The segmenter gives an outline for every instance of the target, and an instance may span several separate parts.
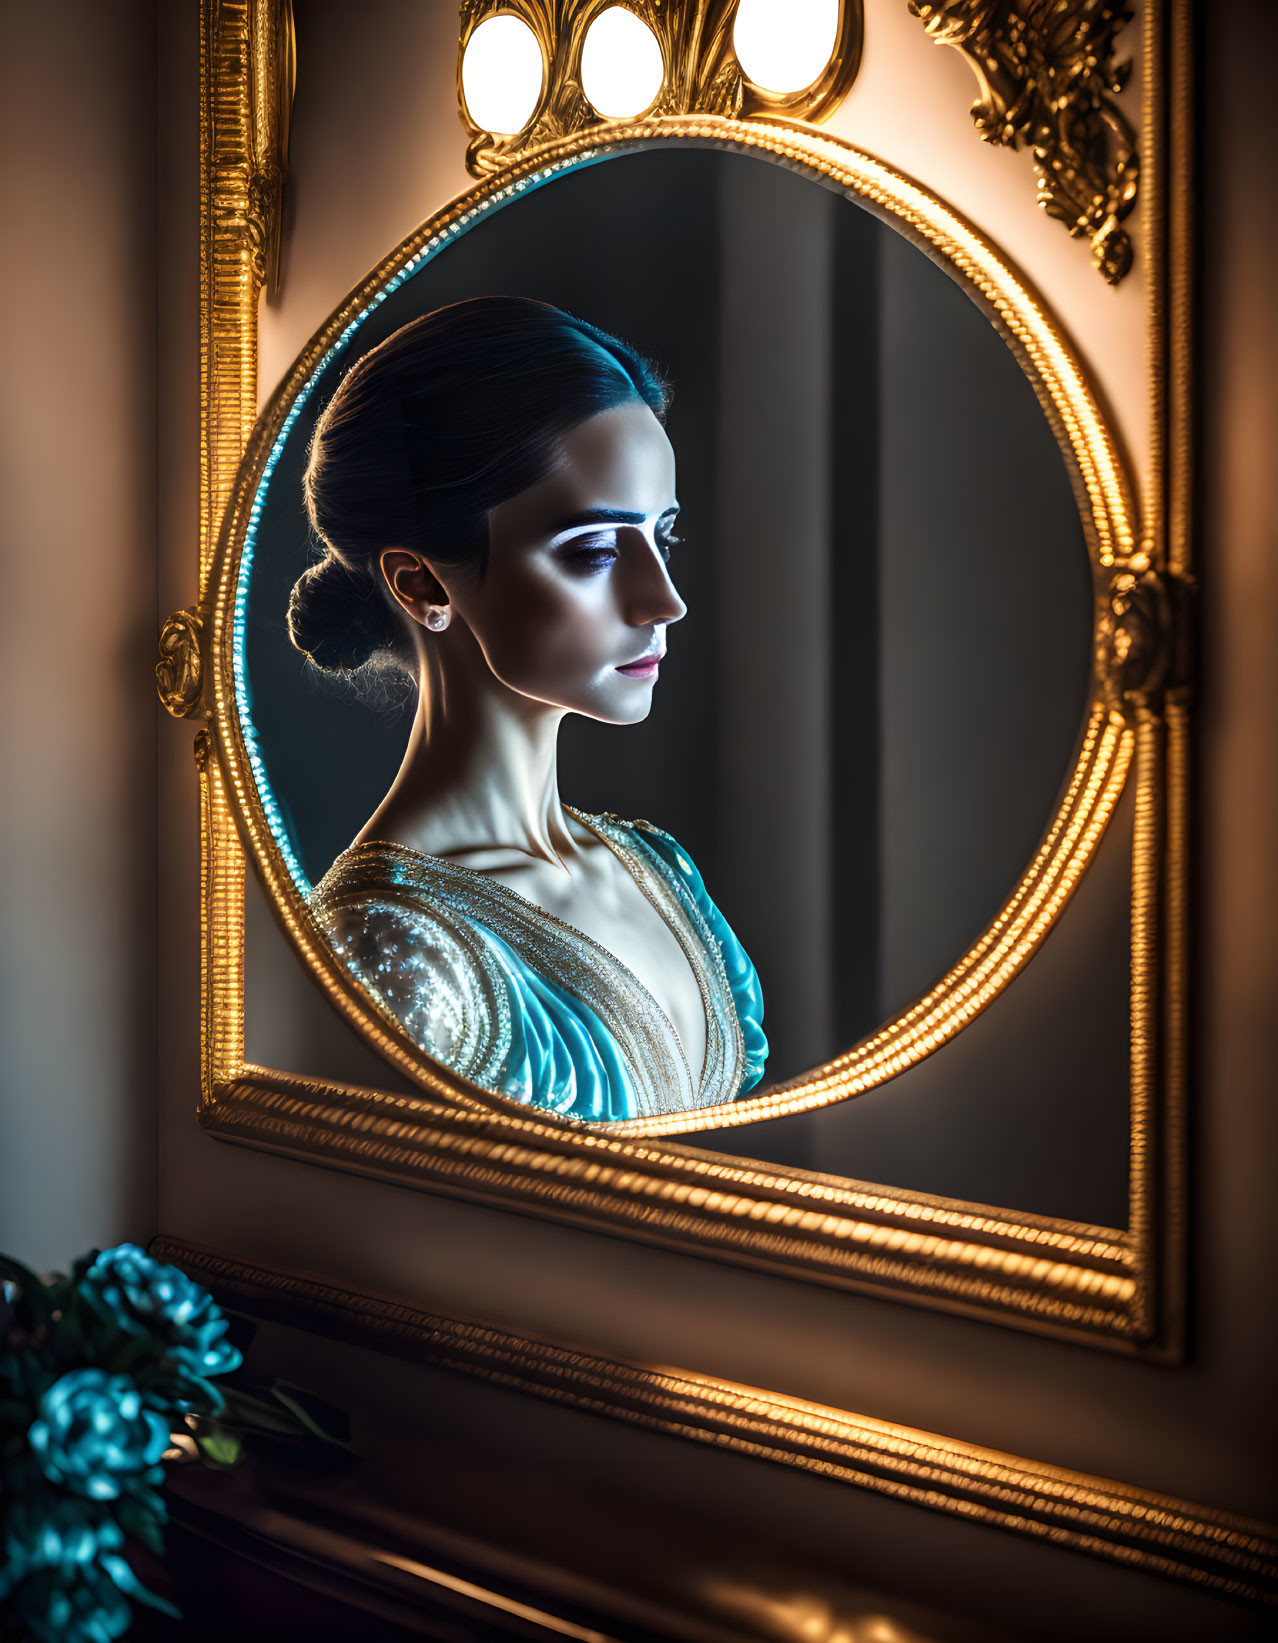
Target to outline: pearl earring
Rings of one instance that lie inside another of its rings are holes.
[[[448,625],[448,613],[438,608],[433,608],[428,610],[425,616],[425,625],[433,631],[441,631]]]

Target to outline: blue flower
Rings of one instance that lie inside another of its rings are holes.
[[[25,1634],[44,1643],[109,1643],[127,1630],[132,1611],[109,1569],[117,1565],[132,1577],[119,1553],[124,1539],[120,1527],[84,1501],[52,1496],[13,1501],[4,1517],[4,1562],[0,1570],[0,1601],[23,1624]]]
[[[93,1501],[118,1498],[131,1481],[155,1482],[157,1465],[169,1443],[168,1421],[145,1404],[142,1393],[132,1380],[93,1367],[69,1371],[47,1389],[40,1400],[38,1417],[28,1430],[28,1442],[46,1479]]]
[[[47,1570],[30,1576],[15,1589],[12,1598],[12,1612],[24,1629],[23,1634],[39,1643],[112,1643],[130,1629],[132,1608],[108,1573],[95,1563],[78,1565],[69,1577],[60,1577]]]
[[[123,1553],[129,1517],[140,1505],[132,1496],[108,1506],[54,1491],[42,1480],[27,1479],[21,1495],[13,1495],[3,1515],[3,1561],[0,1565],[0,1611],[21,1621],[22,1635],[48,1643],[108,1643],[128,1629],[131,1600],[181,1619],[172,1604],[143,1587]],[[156,1536],[147,1535],[147,1542],[158,1554],[163,1549]]]
[[[58,1494],[15,1499],[4,1514],[4,1561],[0,1571],[0,1599],[4,1598],[30,1575],[43,1571],[54,1571],[67,1578],[78,1568],[95,1561],[101,1550],[115,1551],[122,1545],[123,1535],[118,1525],[86,1502]]]
[[[157,1353],[180,1379],[202,1379],[231,1372],[242,1362],[240,1352],[225,1338],[229,1323],[207,1292],[175,1267],[149,1257],[138,1245],[124,1244],[100,1252],[80,1278],[79,1290],[91,1307],[124,1333],[155,1341]]]

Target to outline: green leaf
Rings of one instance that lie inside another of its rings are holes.
[[[154,1487],[134,1485],[128,1492],[128,1498],[136,1503],[138,1510],[138,1527],[136,1531],[125,1519],[119,1508],[122,1503],[117,1503],[117,1516],[127,1534],[137,1532],[137,1538],[146,1540],[141,1526],[150,1521],[161,1533],[169,1518],[168,1506],[164,1498]],[[161,1466],[159,1482],[163,1484],[163,1468]]]
[[[261,1398],[234,1388],[224,1388],[225,1407],[221,1415],[213,1418],[216,1424],[246,1432],[255,1432],[281,1436],[300,1436],[303,1430],[296,1417],[282,1406],[269,1399]]]
[[[324,1442],[348,1449],[350,1445],[336,1433],[339,1425],[344,1432],[349,1432],[349,1423],[343,1414],[302,1389],[277,1380],[270,1389],[270,1396],[293,1415],[303,1430]]]
[[[17,1371],[19,1396],[30,1404],[30,1418],[34,1418],[35,1408],[44,1392],[59,1378],[61,1371],[47,1350],[47,1342],[44,1342],[45,1356],[33,1350],[25,1349],[14,1356],[13,1362]]]
[[[116,1350],[111,1352],[108,1365],[114,1374],[130,1374],[141,1365],[158,1358],[163,1350],[163,1344],[150,1335],[122,1335]]]
[[[44,1322],[52,1321],[54,1309],[48,1291],[39,1276],[24,1265],[10,1257],[0,1255],[0,1279],[14,1283],[19,1290],[22,1298],[35,1314]]]
[[[45,1291],[45,1285],[42,1279],[29,1268],[12,1257],[0,1254],[0,1278],[16,1283],[24,1293],[33,1290]]]
[[[237,1465],[243,1457],[243,1442],[239,1435],[228,1431],[208,1431],[197,1436],[196,1441],[204,1461],[214,1469],[230,1469]]]
[[[148,1490],[135,1496],[124,1495],[117,1504],[116,1516],[121,1528],[158,1556],[162,1556],[164,1549],[163,1524],[168,1515],[162,1499]]]

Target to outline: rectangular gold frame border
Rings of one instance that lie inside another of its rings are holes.
[[[426,1313],[386,1299],[248,1264],[162,1236],[151,1243],[152,1254],[178,1265],[208,1287],[221,1305],[429,1366],[461,1373],[559,1404],[795,1468],[992,1528],[1008,1530],[1238,1600],[1278,1604],[1278,1530],[1240,1516],[1109,1480],[711,1377],[601,1358],[472,1322]]]
[[[773,1271],[1169,1361],[1179,1359],[1184,1341],[1186,916],[1189,725],[1187,697],[1174,691],[1162,718],[1147,713],[1136,725],[1132,780],[1137,794],[1132,883],[1130,1224],[1127,1230],[1090,1226],[752,1162],[668,1142],[615,1140],[540,1121],[453,1109],[425,1093],[411,1097],[307,1080],[244,1062],[244,854],[206,731],[196,737],[201,799],[202,1040],[200,1123],[221,1138],[377,1177]],[[289,0],[201,0],[201,419],[200,612],[208,611],[210,569],[221,516],[256,412],[258,304],[276,226],[280,166],[264,111],[281,108]],[[1190,279],[1191,0],[1155,0],[1146,13],[1145,252],[1149,272],[1154,478],[1145,502],[1153,561],[1186,580],[1190,575]]]

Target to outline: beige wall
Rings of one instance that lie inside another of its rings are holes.
[[[0,393],[0,526],[4,547],[0,664],[3,669],[3,784],[4,938],[0,996],[0,1246],[44,1267],[64,1264],[90,1245],[149,1235],[155,1215],[155,754],[153,593],[156,561],[155,84],[154,5],[147,0],[52,0],[48,4],[5,7],[0,69],[0,203],[3,249],[4,368]]]
[[[1278,648],[1278,482],[1278,315],[1273,296],[1278,257],[1278,198],[1268,161],[1278,143],[1278,110],[1264,65],[1278,54],[1278,10],[1260,0],[1210,8],[1202,56],[1205,112],[1199,189],[1202,281],[1200,457],[1197,466],[1202,596],[1202,725],[1199,804],[1197,1117],[1193,1141],[1197,1307],[1196,1351],[1199,1394],[1228,1405],[1232,1439],[1271,1519],[1276,1511],[1274,1368],[1278,1361],[1278,1311],[1264,1299],[1278,1291],[1278,1099]]]

